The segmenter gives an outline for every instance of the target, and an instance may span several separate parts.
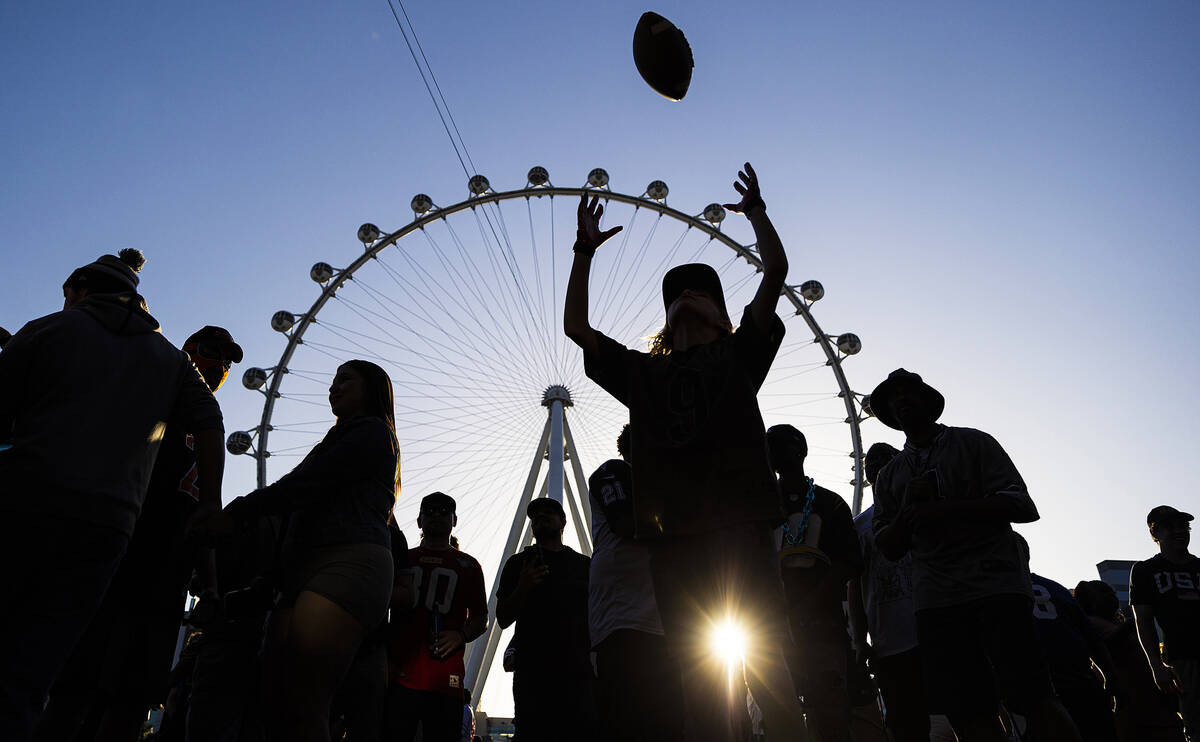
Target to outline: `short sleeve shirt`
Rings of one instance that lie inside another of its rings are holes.
[[[435,659],[431,653],[431,638],[440,630],[462,630],[469,618],[486,614],[487,605],[482,568],[473,557],[455,549],[434,549],[419,547],[408,550],[417,604],[413,610],[393,623],[394,630],[390,653],[393,680],[400,685],[416,690],[429,691],[456,697],[463,696],[464,662],[463,648],[445,659]]]
[[[846,621],[842,605],[844,599],[846,578],[835,580],[830,569],[819,567],[782,570],[789,608],[803,624],[843,628]],[[862,558],[850,508],[840,496],[825,488],[814,486],[813,505],[810,512],[809,529],[815,525],[813,516],[817,516],[820,530],[816,545],[832,562],[852,574],[861,570]],[[790,513],[802,511],[806,492],[795,492],[784,490],[784,509]]]
[[[933,475],[937,484],[937,498],[948,500],[976,500],[991,497],[1010,497],[1020,504],[1030,522],[1039,517],[1022,477],[995,438],[979,430],[943,426],[928,447],[918,449],[910,444],[880,472],[874,485],[875,501],[873,528],[876,534],[893,521],[901,509],[907,484],[918,476]],[[915,610],[958,605],[994,595],[1015,594],[1032,597],[1028,566],[1020,552],[1009,523],[961,522],[943,530],[936,536],[913,534],[912,547]]]
[[[663,634],[650,572],[648,545],[619,535],[609,525],[609,514],[632,506],[632,474],[629,464],[620,460],[610,460],[597,469],[589,479],[589,496],[591,501],[593,550],[590,567],[588,608],[590,638],[593,648],[617,629],[629,629],[657,635]]]
[[[911,554],[906,553],[899,561],[892,561],[877,550],[872,525],[874,510],[872,505],[854,521],[859,537],[865,570],[859,583],[873,648],[877,656],[886,657],[907,651],[917,646],[916,624],[913,603],[913,570]]]
[[[654,355],[629,349],[597,331],[598,352],[585,356],[586,375],[629,408],[635,492],[635,534],[638,538],[701,533],[740,523],[765,520],[776,526],[782,519],[777,485],[768,461],[764,427],[756,398],[784,336],[783,322],[775,315],[768,328],[757,328],[748,306],[736,331],[714,341],[664,355]]]
[[[1175,563],[1160,554],[1146,560],[1135,563],[1130,573],[1130,603],[1134,605],[1149,605],[1153,607],[1155,618],[1163,632],[1166,655],[1170,659],[1200,659],[1200,557],[1190,555],[1183,563]]]
[[[1032,573],[1031,578],[1034,598],[1033,611],[1039,637],[1047,658],[1055,688],[1059,691],[1100,691],[1103,687],[1091,668],[1091,651],[1088,640],[1099,641],[1081,608],[1068,589],[1052,580]]]

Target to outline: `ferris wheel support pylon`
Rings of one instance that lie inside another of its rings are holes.
[[[474,698],[480,699],[503,632],[496,619],[500,577],[507,560],[530,544],[533,536],[526,513],[539,477],[543,458],[548,461],[547,471],[538,497],[553,499],[570,512],[581,550],[588,557],[592,552],[590,528],[591,519],[589,494],[565,412],[573,404],[569,390],[563,385],[553,385],[545,390],[542,403],[547,409],[547,419],[520,499],[517,504],[509,534],[488,599],[488,627],[484,634],[469,645],[466,658],[465,687],[470,688]],[[577,487],[573,489],[565,475],[565,462],[568,458],[572,461]]]

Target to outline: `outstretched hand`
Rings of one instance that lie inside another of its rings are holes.
[[[620,225],[601,232],[599,224],[605,208],[599,202],[599,196],[594,196],[589,204],[585,192],[581,197],[578,209],[578,218],[577,241],[594,250],[624,228]]]
[[[737,204],[729,203],[723,204],[724,208],[737,213],[744,214],[756,205],[762,205],[761,193],[756,173],[749,162],[745,162],[743,170],[739,171],[738,176],[741,182],[736,181],[732,184],[742,198]]]

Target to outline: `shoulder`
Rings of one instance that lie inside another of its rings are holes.
[[[623,480],[627,480],[631,478],[631,467],[629,463],[620,459],[610,459],[599,466],[589,477],[589,488],[591,488],[593,482],[599,483],[605,480],[619,479]]]
[[[972,428],[947,426],[944,433],[948,438],[965,444],[982,447],[987,446],[992,446],[999,447],[998,441],[991,435],[983,431]]]
[[[460,552],[455,556],[455,560],[459,566],[466,570],[482,572],[482,568],[478,560],[469,554],[464,552]]]

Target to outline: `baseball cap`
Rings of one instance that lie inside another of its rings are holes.
[[[196,345],[202,356],[215,360],[224,360],[239,363],[243,360],[243,350],[234,340],[231,334],[224,328],[210,325],[202,328],[188,337],[184,344],[185,349],[191,345]]]
[[[691,263],[677,266],[671,269],[664,275],[662,286],[664,309],[668,309],[675,300],[686,290],[690,289],[704,291],[711,295],[721,311],[728,316],[722,287],[719,276],[714,268],[704,263]]]
[[[1152,528],[1157,524],[1160,524],[1179,520],[1188,521],[1195,520],[1192,514],[1180,511],[1175,508],[1168,505],[1159,505],[1150,510],[1147,516],[1147,525]]]
[[[526,511],[527,517],[533,517],[536,513],[544,511],[550,511],[564,518],[565,520],[565,512],[561,503],[548,497],[541,497],[531,501],[527,507]]]
[[[448,509],[450,513],[456,513],[456,503],[454,499],[448,495],[439,491],[431,493],[422,498],[420,505],[420,510],[424,511],[430,506],[442,506]]]

